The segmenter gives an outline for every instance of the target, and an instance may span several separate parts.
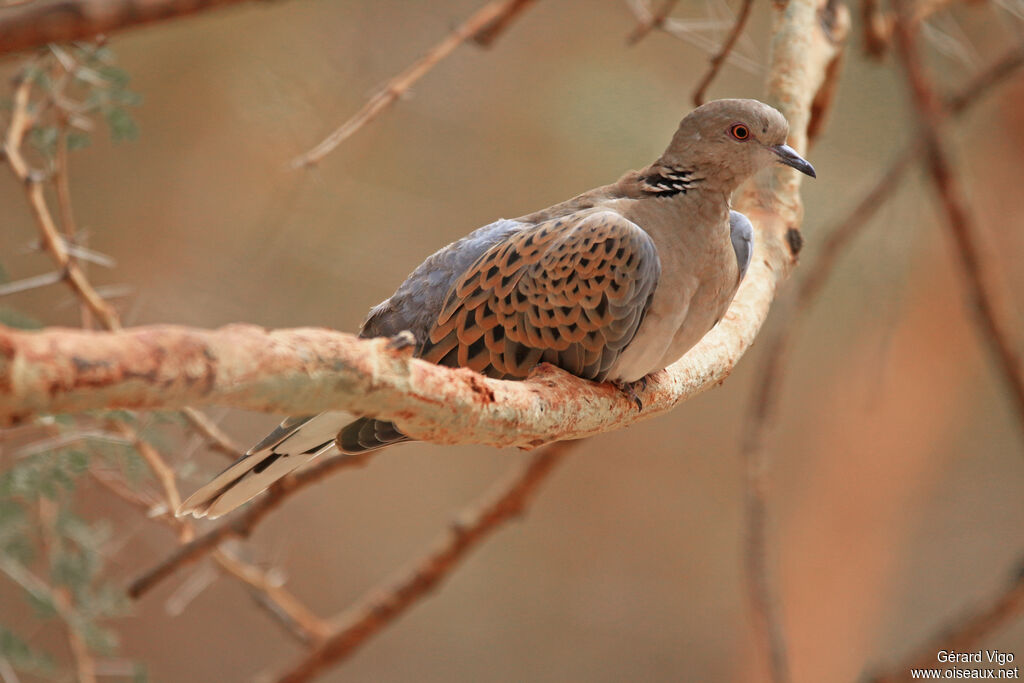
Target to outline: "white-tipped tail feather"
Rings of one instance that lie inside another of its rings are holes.
[[[338,433],[353,417],[346,412],[326,412],[318,415],[286,419],[278,428],[207,484],[198,490],[182,503],[176,513],[179,517],[189,515],[213,519],[228,513],[256,496],[276,481],[301,466],[322,455],[339,453],[334,441]]]

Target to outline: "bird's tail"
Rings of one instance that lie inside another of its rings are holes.
[[[368,418],[360,418],[350,423],[343,428],[338,435],[337,441],[341,452],[348,454],[358,454],[380,449],[394,444],[412,440],[407,436],[401,433],[392,422]]]
[[[341,412],[327,412],[318,415],[288,418],[275,430],[238,460],[189,497],[176,512],[179,517],[189,515],[199,518],[217,518],[231,511],[253,498],[279,479],[319,456],[339,453],[334,443],[338,433],[352,418],[349,414]]]

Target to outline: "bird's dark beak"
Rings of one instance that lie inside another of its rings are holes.
[[[783,144],[774,146],[770,148],[777,156],[780,162],[797,170],[813,178],[816,178],[816,173],[812,165],[804,159],[793,149],[787,145]]]

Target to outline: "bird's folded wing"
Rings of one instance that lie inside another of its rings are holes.
[[[551,362],[572,373],[588,379],[603,380],[617,358],[634,337],[646,311],[660,275],[660,264],[654,243],[643,229],[612,210],[592,210],[553,219],[520,231],[490,248],[461,276],[451,290],[422,350],[423,359],[443,365],[467,367],[494,377],[523,378],[538,362]]]

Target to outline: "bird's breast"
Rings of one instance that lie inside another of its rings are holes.
[[[624,350],[609,378],[624,381],[635,381],[677,361],[706,334],[724,314],[737,289],[739,269],[729,235],[728,206],[720,214],[700,222],[678,225],[676,230],[652,231],[661,264],[661,275],[648,310],[633,342]]]

